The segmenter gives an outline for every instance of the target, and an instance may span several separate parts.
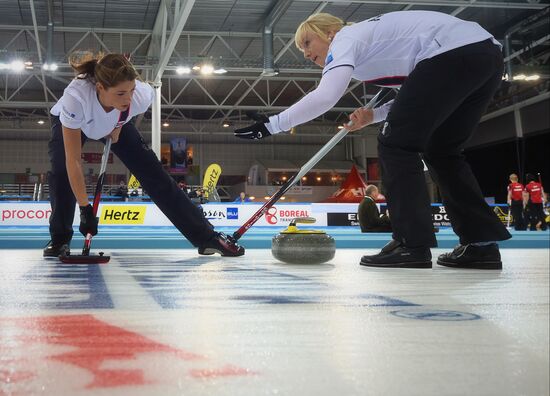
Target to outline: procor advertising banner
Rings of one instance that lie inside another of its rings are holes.
[[[294,217],[312,217],[316,219],[315,226],[358,226],[357,210],[358,204],[279,204],[270,208],[255,225],[280,227],[288,225]],[[109,225],[128,225],[167,226],[171,224],[157,206],[151,203],[122,203],[101,203],[98,212],[100,219],[100,224]],[[50,204],[46,202],[0,202],[0,226],[39,225],[47,225],[51,214]],[[233,226],[238,227],[244,224],[255,212],[261,208],[261,204],[215,203],[202,205],[202,209],[207,219],[215,226]],[[435,204],[432,208],[432,218],[434,226],[441,227],[450,226],[449,218],[444,206]],[[492,205],[495,212],[503,223],[507,223],[507,207],[503,205]],[[79,224],[79,212],[75,209],[74,225]],[[386,211],[383,203],[380,207],[381,212]]]
[[[101,203],[98,210],[98,216],[102,225],[121,225],[170,226],[170,222],[159,209],[156,205],[149,203]],[[13,226],[47,226],[51,214],[51,209],[48,202],[1,202],[0,207],[0,225]],[[252,217],[255,212],[261,208],[261,204],[238,204],[225,203],[221,204],[206,204],[201,206],[205,216],[214,226],[232,226],[239,227]],[[314,204],[299,204],[295,205],[281,204],[270,208],[255,225],[262,226],[287,226],[294,217],[312,217],[316,218],[315,226],[327,226],[326,213],[314,211]],[[75,208],[74,225],[79,224],[79,213]]]

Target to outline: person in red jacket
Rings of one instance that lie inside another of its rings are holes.
[[[524,186],[518,182],[518,175],[514,173],[509,176],[510,184],[508,185],[508,189],[507,202],[510,207],[512,217],[513,221],[513,225],[515,230],[525,230],[526,226],[524,216],[523,196]]]
[[[525,189],[529,194],[528,202],[525,202],[527,205],[530,228],[531,231],[536,231],[540,221],[540,230],[547,230],[543,208],[543,203],[546,203],[546,197],[542,186],[532,174],[527,174],[526,179],[528,183],[525,188]]]

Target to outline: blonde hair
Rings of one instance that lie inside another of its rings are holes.
[[[96,54],[87,51],[74,53],[69,57],[69,62],[71,66],[77,74],[77,79],[88,79],[95,83],[98,82],[102,84],[104,88],[108,88],[113,87],[124,81],[132,81],[139,78],[139,74],[127,58],[122,54],[105,54],[101,52]]]
[[[310,16],[303,22],[299,26],[295,34],[295,43],[298,49],[302,50],[301,45],[305,35],[308,33],[312,33],[328,41],[328,35],[330,31],[339,32],[344,26],[351,25],[351,23],[345,23],[342,19],[327,13],[318,13]]]
[[[513,173],[511,175],[510,173],[509,179],[517,182],[518,181],[518,177],[517,174]]]

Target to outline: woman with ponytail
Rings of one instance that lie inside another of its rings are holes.
[[[80,57],[70,57],[70,63],[78,76],[65,88],[63,96],[51,110],[53,118],[51,139],[49,143],[49,154],[51,165],[49,176],[50,198],[52,210],[50,221],[50,241],[43,253],[45,257],[56,257],[69,252],[73,231],[72,226],[76,202],[80,209],[80,231],[84,236],[88,233],[97,234],[98,220],[94,216],[87,194],[81,161],[81,148],[87,139],[104,141],[108,137],[112,138],[112,150],[140,182],[153,201],[182,234],[195,246],[199,248],[199,254],[211,254],[218,253],[224,256],[241,256],[245,250],[223,234],[214,231],[213,227],[206,219],[201,209],[197,208],[164,169],[155,154],[147,145],[130,119],[147,111],[154,98],[154,91],[151,86],[139,80],[139,75],[131,63],[121,54],[95,55],[87,53]]]

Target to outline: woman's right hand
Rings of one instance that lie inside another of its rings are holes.
[[[94,214],[92,205],[89,204],[85,206],[80,206],[80,221],[79,230],[84,237],[86,237],[88,233],[94,236],[98,233],[98,218]]]
[[[350,132],[358,130],[363,128],[373,123],[374,118],[374,114],[372,109],[366,108],[359,108],[352,113],[349,117],[350,121],[352,124],[350,127],[349,124],[345,124],[342,126]]]
[[[121,130],[122,127],[118,127],[120,128],[114,128],[110,135],[113,144],[114,144],[118,142]]]

